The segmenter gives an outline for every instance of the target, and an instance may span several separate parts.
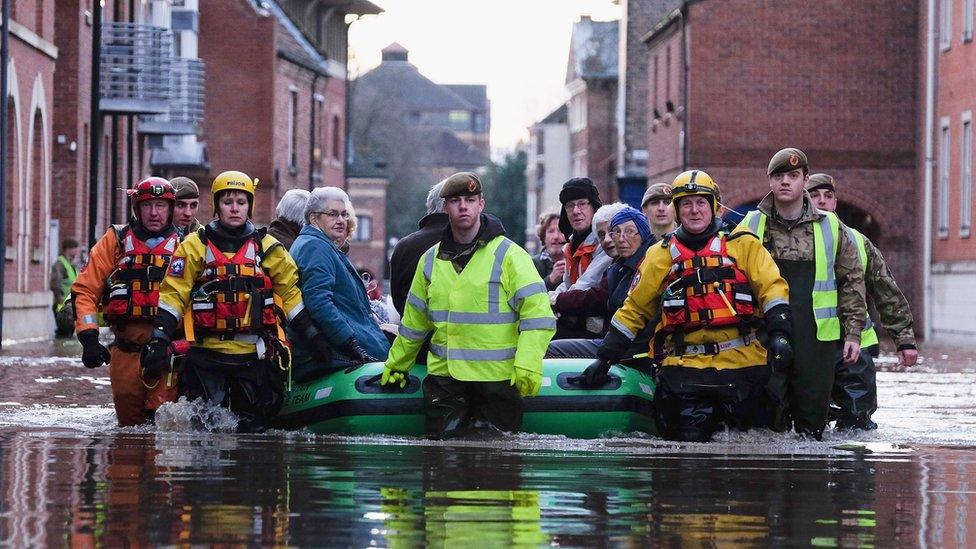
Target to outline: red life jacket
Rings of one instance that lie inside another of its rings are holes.
[[[179,235],[174,231],[152,248],[138,238],[129,226],[115,226],[115,231],[122,254],[107,281],[102,310],[105,320],[110,324],[125,320],[154,320],[157,311],[159,298],[159,289],[172,257],[179,243]]]
[[[752,322],[755,311],[754,300],[748,278],[727,253],[726,234],[719,232],[699,251],[693,251],[674,237],[670,238],[670,250],[672,258],[671,273],[666,277],[662,294],[662,314],[664,330],[686,332],[706,327],[717,327],[738,325],[745,329]]]
[[[564,244],[564,256],[566,263],[566,269],[570,285],[575,284],[579,278],[586,270],[592,261],[598,243],[588,244],[584,242],[572,253],[570,243]]]
[[[259,238],[263,237],[264,232],[259,232],[256,237],[248,238],[231,259],[226,257],[213,242],[204,237],[205,230],[200,232],[206,251],[206,263],[193,290],[191,307],[194,330],[207,334],[255,333],[275,329],[277,320],[272,281],[263,271],[260,264],[263,252]]]

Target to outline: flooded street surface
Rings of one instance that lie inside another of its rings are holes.
[[[166,406],[156,427],[116,429],[106,369],[88,370],[74,357],[78,350],[72,343],[63,348],[5,348],[0,359],[0,547],[237,544],[256,546],[461,546],[586,546],[762,544],[818,546],[903,546],[976,547],[976,354],[947,348],[922,348],[923,363],[908,371],[896,371],[889,356],[879,363],[879,432],[852,435],[830,431],[822,443],[765,431],[721,434],[712,444],[675,444],[648,437],[583,440],[524,435],[500,440],[444,443],[373,437],[328,437],[288,431],[249,436],[232,434],[233,419],[216,413],[208,421],[212,432],[193,431],[188,417],[200,412],[187,403]]]

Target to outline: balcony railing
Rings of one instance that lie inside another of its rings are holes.
[[[203,118],[204,108],[204,66],[202,60],[174,57],[170,63],[170,93],[167,112],[163,114],[146,116],[141,119],[139,129],[141,133],[154,134],[198,134]]]
[[[100,107],[103,112],[111,114],[163,114],[169,111],[173,85],[172,66],[173,56],[172,33],[164,28],[141,24],[113,22],[104,24],[102,31],[100,86]]]

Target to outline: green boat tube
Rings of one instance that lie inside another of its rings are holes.
[[[317,434],[423,436],[424,419],[421,383],[426,373],[426,366],[416,364],[409,373],[408,383],[404,389],[383,387],[379,383],[384,363],[369,363],[358,367],[328,374],[312,382],[296,385],[286,395],[283,407],[275,423],[276,427],[286,429],[306,429]],[[522,432],[561,435],[572,438],[596,438],[616,433],[640,432],[655,434],[652,400],[655,386],[651,375],[642,371],[618,365],[611,367],[609,383],[597,389],[582,389],[574,379],[591,361],[576,359],[546,359],[543,363],[542,388],[536,397],[526,398]]]

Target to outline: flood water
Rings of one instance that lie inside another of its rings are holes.
[[[257,546],[527,546],[762,545],[974,547],[976,536],[976,369],[937,351],[913,371],[879,373],[880,431],[857,435],[828,432],[823,443],[770,432],[723,433],[711,444],[675,444],[648,437],[583,440],[524,435],[498,440],[437,443],[414,439],[331,437],[291,431],[244,436],[231,433],[233,419],[216,413],[207,417],[208,431],[192,430],[189,418],[201,412],[188,404],[167,405],[156,427],[115,428],[106,369],[87,370],[75,359],[5,349],[0,361],[0,547],[107,546],[222,544]],[[53,353],[72,355],[71,347]]]

